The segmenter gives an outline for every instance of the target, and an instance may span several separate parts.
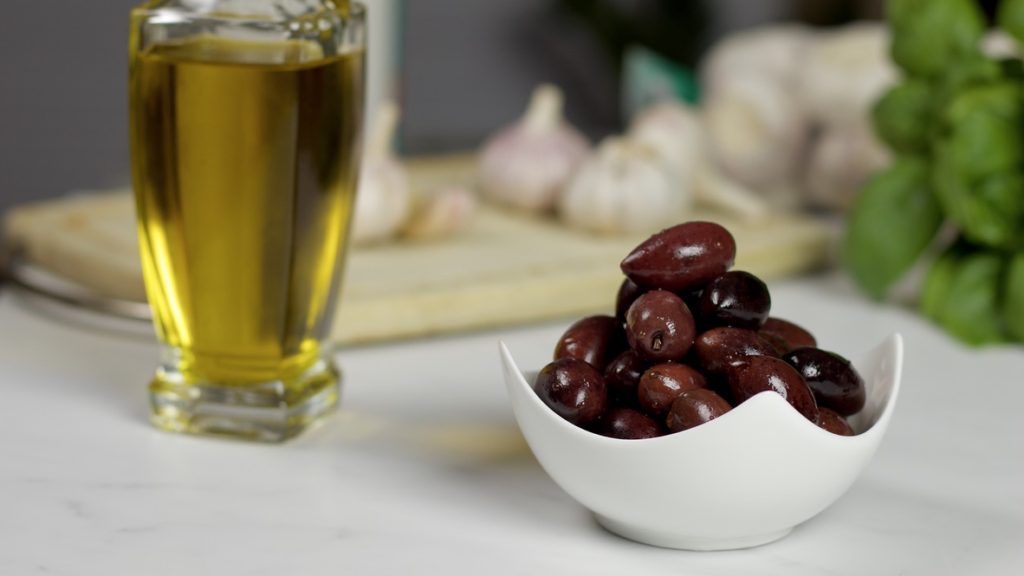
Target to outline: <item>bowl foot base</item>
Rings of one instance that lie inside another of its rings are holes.
[[[730,550],[748,548],[759,546],[781,539],[792,531],[791,527],[780,531],[736,537],[714,538],[690,536],[667,532],[646,529],[630,525],[599,515],[594,515],[599,524],[609,531],[625,538],[642,543],[660,547],[697,551]]]

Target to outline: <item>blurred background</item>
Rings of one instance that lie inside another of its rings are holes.
[[[515,282],[523,276],[551,280],[505,319],[509,322],[600,309],[606,301],[576,302],[577,310],[543,308],[560,275],[600,250],[602,257],[589,262],[612,290],[620,281],[617,264],[626,250],[651,232],[687,219],[715,219],[763,251],[741,264],[769,278],[840,265],[868,297],[910,304],[970,345],[1024,340],[1024,0],[417,0],[364,0],[369,9],[367,144],[356,201],[349,310],[370,310],[372,302],[390,319],[414,318],[419,324],[386,333],[403,336],[484,325],[451,326],[422,309],[396,314],[393,305],[436,290],[465,305],[455,288],[493,280],[492,262],[519,261],[522,270],[506,270],[509,294],[522,295]],[[5,251],[113,297],[143,300],[130,196],[127,133],[128,12],[139,0],[47,3],[11,2],[0,24],[0,195]],[[48,210],[9,210],[25,201],[120,187],[121,194],[73,196]],[[559,235],[532,249],[523,247],[553,230],[560,223]],[[409,288],[383,302],[381,284]],[[96,240],[93,260],[81,257],[85,238]],[[380,270],[400,270],[409,277],[382,281]],[[466,317],[483,323],[490,309]]]
[[[484,3],[461,0],[368,0],[371,11],[371,99],[393,94],[405,108],[399,143],[404,153],[422,154],[473,149],[489,132],[519,115],[532,88],[539,82],[553,82],[564,88],[570,120],[592,138],[620,129],[624,121],[620,96],[623,55],[628,45],[642,45],[673,61],[692,67],[715,40],[731,32],[776,20],[796,20],[826,26],[883,15],[883,0],[718,0],[714,1],[630,0],[490,0]],[[16,0],[5,7],[5,17],[0,20],[0,45],[5,56],[0,62],[0,210],[27,199],[55,196],[74,189],[96,189],[127,185],[129,178],[126,101],[128,12],[139,0],[37,2]]]

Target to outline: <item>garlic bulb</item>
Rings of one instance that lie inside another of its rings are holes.
[[[796,23],[766,26],[731,34],[715,44],[702,63],[700,71],[702,87],[707,98],[712,98],[721,84],[738,77],[758,76],[785,85],[791,84],[799,72],[810,41],[814,38],[815,33],[808,27]]]
[[[869,175],[889,164],[889,154],[886,148],[876,139],[870,126],[862,124],[829,127],[816,139],[810,154],[804,181],[805,195],[808,202],[818,207],[843,210],[849,208],[862,185]]]
[[[800,163],[810,132],[806,117],[786,89],[769,80],[755,76],[734,78],[719,85],[714,96],[705,103],[703,110],[704,129],[711,156],[727,175],[770,196],[778,203],[791,204],[796,200],[794,192]]]
[[[355,206],[352,240],[355,244],[367,244],[384,241],[396,236],[409,216],[411,209],[411,192],[404,168],[391,151],[390,145],[397,125],[399,113],[397,106],[392,102],[384,102],[378,107],[368,142],[365,148]]]
[[[559,200],[559,215],[570,226],[598,233],[611,233],[649,231],[678,220],[691,202],[691,198],[683,193],[656,153],[648,147],[622,138],[607,138],[601,145],[597,153],[582,165]]]
[[[889,56],[890,33],[887,24],[874,22],[859,22],[819,34],[809,47],[803,66],[795,84],[795,95],[799,105],[813,121],[831,125],[839,125],[864,122],[872,105],[897,78],[898,73]]]
[[[702,153],[702,130],[700,118],[692,108],[680,102],[665,100],[643,110],[632,122],[627,136],[634,142],[645,145],[655,151],[683,189],[685,194],[688,194],[694,180],[694,170]]]
[[[471,190],[460,187],[445,187],[429,191],[419,198],[414,209],[411,217],[404,227],[403,234],[408,238],[416,240],[430,240],[450,236],[464,229],[472,219],[478,205],[477,197]]]
[[[486,198],[500,204],[524,210],[537,212],[548,210],[554,206],[556,199],[580,164],[589,155],[589,142],[562,118],[563,96],[556,86],[542,85],[534,90],[527,113],[517,122],[499,131],[484,144],[480,157],[478,178],[479,187]]]
[[[682,102],[666,100],[646,109],[633,120],[628,137],[633,141],[647,146],[657,153],[673,176],[681,193],[685,196],[693,195],[695,199],[706,204],[745,218],[755,218],[763,216],[768,210],[767,204],[757,194],[722,174],[705,152],[703,129],[698,112]]]

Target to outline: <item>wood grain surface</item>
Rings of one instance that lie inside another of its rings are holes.
[[[564,228],[553,219],[517,214],[484,206],[467,229],[454,238],[429,243],[397,242],[350,251],[341,301],[331,335],[340,343],[361,343],[500,326],[610,311],[621,278],[617,263],[648,234],[610,237],[595,236]],[[133,202],[129,190],[72,194],[64,198],[16,207],[5,216],[5,240],[28,261],[105,297],[142,302],[144,295],[135,234]],[[770,279],[801,272],[821,264],[827,258],[831,235],[828,225],[796,214],[775,214],[758,221],[739,221],[722,214],[698,209],[688,218],[716,220],[731,230],[738,244],[737,267]],[[412,183],[418,188],[472,183],[472,161],[465,156],[408,161]]]

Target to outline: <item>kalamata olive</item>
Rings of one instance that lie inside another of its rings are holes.
[[[671,405],[666,421],[666,425],[670,432],[677,432],[692,428],[721,416],[731,410],[731,406],[720,396],[711,390],[703,388],[697,388],[683,393]]]
[[[605,411],[607,404],[607,390],[603,378],[592,365],[579,359],[571,358],[563,358],[550,363],[541,370],[536,379],[534,388],[541,400],[561,417],[574,424],[584,427],[596,421]]]
[[[819,407],[819,415],[816,424],[821,428],[832,433],[844,436],[850,436],[854,435],[853,431],[849,424],[838,414],[832,410],[823,407]]]
[[[695,313],[699,308],[700,302],[702,297],[703,291],[701,288],[696,290],[692,290],[684,291],[678,294],[687,305],[691,312],[695,314],[695,321],[698,319]]]
[[[616,302],[616,316],[620,322],[624,322],[629,306],[645,291],[628,278],[623,280],[617,293]]]
[[[794,350],[784,355],[783,359],[797,370],[810,387],[819,405],[830,409],[842,416],[848,416],[859,412],[865,404],[866,396],[864,382],[848,360],[837,354],[816,348],[807,347]]]
[[[789,346],[787,342],[773,333],[766,333],[759,331],[757,333],[759,338],[764,342],[769,345],[772,350],[774,356],[781,357],[785,352],[789,350]]]
[[[700,303],[698,315],[702,327],[729,326],[757,330],[768,317],[771,304],[770,294],[766,284],[756,276],[744,271],[729,271],[715,278],[704,289]]]
[[[615,358],[606,368],[604,376],[610,399],[615,400],[635,401],[638,383],[648,364],[643,361],[635,351],[627,350]]]
[[[758,337],[756,332],[744,329],[728,327],[720,327],[705,331],[696,338],[693,348],[696,362],[704,371],[710,374],[718,374],[731,364],[736,362],[748,356],[773,356],[774,349],[766,342]]]
[[[728,270],[734,264],[736,249],[735,240],[725,228],[715,223],[695,221],[681,224],[661,231],[640,244],[619,265],[624,274],[638,285],[650,289],[661,289],[678,292],[699,288]]]
[[[780,318],[769,317],[758,331],[761,336],[779,348],[779,353],[783,354],[797,348],[810,347],[816,347],[817,343],[814,337],[810,332],[794,323]]]
[[[558,341],[554,353],[554,359],[567,358],[576,358],[587,362],[602,372],[609,361],[625,347],[622,336],[621,323],[613,317],[605,315],[598,315],[583,318],[570,326]]]
[[[814,395],[796,370],[784,361],[778,358],[766,356],[750,356],[728,367],[726,373],[730,392],[734,401],[738,404],[763,391],[776,391],[803,415],[813,422],[817,422],[818,410]]]
[[[692,314],[681,298],[670,292],[663,290],[653,290],[638,297],[629,308],[626,315],[626,334],[630,347],[646,360],[654,362],[662,362],[681,359],[693,344],[695,333],[695,324]]]
[[[644,414],[631,408],[618,407],[610,409],[605,415],[600,426],[600,432],[606,436],[622,439],[640,439],[656,437],[662,435],[662,430],[656,421]]]
[[[668,411],[674,401],[684,392],[698,388],[703,388],[707,386],[705,379],[698,371],[684,364],[672,363],[663,363],[652,367],[645,371],[640,379],[637,389],[637,400],[641,408],[650,415],[662,418]]]

